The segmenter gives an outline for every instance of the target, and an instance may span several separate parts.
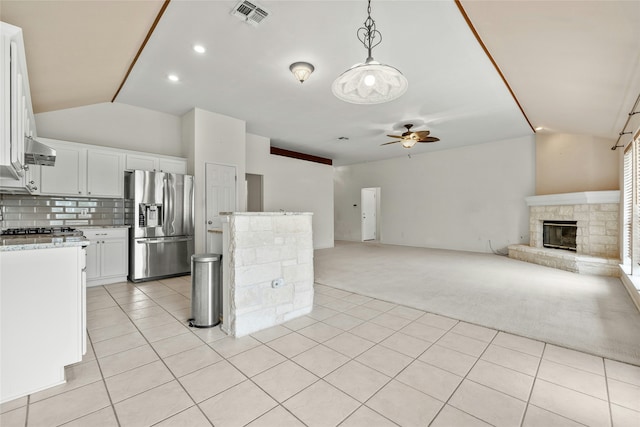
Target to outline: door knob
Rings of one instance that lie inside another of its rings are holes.
[[[211,225],[212,223],[212,221],[210,220],[206,222],[208,223],[207,224]]]

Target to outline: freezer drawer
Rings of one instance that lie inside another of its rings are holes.
[[[182,236],[180,237],[150,238],[132,239],[130,247],[130,257],[129,280],[136,282],[174,276],[189,274],[191,258],[194,252],[194,244],[192,236]]]

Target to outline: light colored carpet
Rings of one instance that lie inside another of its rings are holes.
[[[315,255],[315,279],[318,283],[500,330],[620,361],[640,365],[640,315],[619,279],[577,274],[510,259],[499,255],[367,243],[337,242],[334,248],[316,250]]]

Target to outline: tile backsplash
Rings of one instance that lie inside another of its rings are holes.
[[[115,226],[124,225],[124,199],[65,197],[43,196],[32,196],[5,194],[0,194],[0,228],[4,229],[19,227],[46,227],[69,226]]]

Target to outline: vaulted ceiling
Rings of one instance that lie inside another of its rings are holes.
[[[148,0],[144,1],[1,1],[0,20],[23,27],[33,104],[37,113],[103,102],[115,101],[178,115],[196,107],[246,120],[248,132],[270,137],[274,146],[335,159],[335,164],[346,164],[456,147],[533,134],[533,127],[543,127],[542,131],[576,133],[616,139],[640,90],[640,2],[636,1],[418,1],[372,1],[372,15],[384,39],[372,52],[375,59],[399,68],[410,82],[407,93],[395,101],[377,105],[351,105],[333,97],[330,84],[342,71],[366,58],[366,51],[355,36],[366,17],[366,1],[258,1],[269,14],[257,27],[230,15],[237,1]],[[442,141],[431,144],[419,144],[409,151],[397,144],[379,146],[390,140],[385,134],[401,132],[404,123],[413,123],[416,129],[428,129]],[[296,60],[313,63],[316,71],[301,85],[287,69]],[[202,44],[207,50],[203,55],[192,51],[193,44]],[[171,72],[181,77],[176,84],[166,78]]]

